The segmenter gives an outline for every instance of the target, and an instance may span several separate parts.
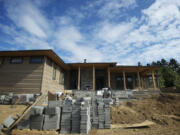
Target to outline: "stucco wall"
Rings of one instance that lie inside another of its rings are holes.
[[[44,68],[43,75],[42,88],[42,92],[45,93],[47,93],[49,91],[54,92],[63,91],[64,89],[64,84],[60,84],[59,79],[60,74],[62,74],[64,72],[61,67],[57,66],[56,64],[46,57],[45,58]],[[55,80],[53,80],[53,68],[56,68],[56,76]]]

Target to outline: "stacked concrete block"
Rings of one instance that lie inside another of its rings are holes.
[[[44,112],[44,107],[42,106],[36,106],[32,107],[32,108],[30,112],[30,129],[33,129],[42,130],[43,126],[44,119],[43,110]]]
[[[7,128],[8,128],[15,122],[14,118],[10,115],[9,117],[4,120],[3,125]]]
[[[4,103],[5,95],[0,95],[0,104],[3,104]]]
[[[115,98],[115,100],[114,101],[116,106],[119,106],[120,104],[119,98]]]
[[[105,117],[104,110],[104,103],[103,102],[99,102],[98,105],[98,116],[99,124],[99,128],[102,129],[104,128]]]
[[[4,127],[1,123],[0,126],[0,133],[3,129]]]
[[[99,127],[99,117],[97,116],[93,116],[92,123],[92,128],[94,128],[98,129]]]
[[[48,107],[52,108],[53,107],[62,107],[62,101],[48,101]]]
[[[71,133],[71,123],[72,109],[72,105],[64,104],[62,108],[61,124],[61,128],[60,133]]]
[[[92,113],[91,115],[92,121],[92,128],[94,128],[98,129],[99,125],[98,122],[99,124],[98,115],[98,109],[97,100],[98,99],[94,98],[93,97],[91,106],[92,110],[93,115]]]
[[[109,129],[111,126],[110,111],[110,105],[109,104],[105,104],[104,107],[105,123],[104,128],[107,129]]]
[[[30,120],[28,119],[29,120],[23,119],[18,123],[17,128],[20,129],[30,129]]]
[[[88,134],[91,129],[91,125],[90,114],[90,106],[86,105],[85,104],[84,106],[85,102],[82,107],[81,105],[81,118],[80,129],[80,133],[84,134]]]
[[[91,97],[91,98],[95,96],[95,92],[93,91],[81,90],[77,90],[79,91],[74,91],[74,97],[77,98],[90,97]]]
[[[71,133],[80,133],[80,122],[81,118],[80,113],[80,105],[74,104],[72,107],[72,128]]]
[[[33,129],[42,130],[43,127],[44,115],[33,115],[31,116],[30,117],[30,129]]]
[[[5,97],[3,103],[4,104],[11,104],[12,102],[12,96],[10,95],[5,95]]]
[[[43,130],[58,130],[60,127],[60,121],[61,111],[60,107],[53,107],[49,108],[51,107],[46,107],[44,113],[45,111],[44,120]]]

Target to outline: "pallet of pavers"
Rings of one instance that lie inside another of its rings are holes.
[[[72,128],[71,133],[80,133],[80,119],[81,121],[80,111],[81,107],[80,109],[81,103],[78,99],[73,105],[72,108]]]
[[[72,105],[68,104],[64,104],[62,108],[61,124],[61,128],[60,133],[66,134],[67,133],[71,133],[71,123],[72,109]]]
[[[44,121],[43,130],[56,130],[60,129],[60,123],[61,109],[60,107],[46,107],[45,110]]]
[[[43,110],[44,112],[44,107],[42,106],[36,106],[32,107],[32,108],[30,112],[30,129],[33,129],[42,130],[43,126],[44,117]]]
[[[83,134],[88,134],[90,132],[91,128],[90,113],[90,106],[86,106],[86,105],[82,107],[81,108],[81,119],[80,128],[80,132]]]

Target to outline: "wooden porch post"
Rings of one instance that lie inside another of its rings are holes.
[[[126,87],[126,81],[125,72],[123,70],[123,77],[124,89],[124,90],[128,89]]]
[[[142,75],[142,90],[144,87],[144,77]]]
[[[93,64],[93,90],[95,90],[95,66]]]
[[[78,90],[80,90],[80,65],[78,68]]]
[[[133,89],[135,89],[135,83],[136,79],[135,81],[135,75],[133,75]]]
[[[108,66],[108,87],[111,88],[110,79],[110,68]]]
[[[154,71],[152,71],[152,76],[153,84],[155,91],[157,89],[155,79],[154,75]]]
[[[138,89],[140,90],[141,89],[140,76],[139,71],[137,71],[138,81]]]

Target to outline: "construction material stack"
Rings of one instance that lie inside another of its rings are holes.
[[[65,101],[62,107],[62,111],[61,122],[61,128],[60,133],[62,133],[66,134],[67,133],[71,133],[71,123],[72,109],[72,104],[68,102],[70,101]]]
[[[30,128],[33,129],[42,130],[43,128],[44,114],[43,115],[44,107],[42,106],[34,106],[36,107],[32,107],[30,114]]]
[[[99,99],[101,100],[98,100],[98,115],[99,127],[100,129],[104,129],[105,118],[104,111],[104,104],[103,99]]]
[[[77,98],[75,102],[72,106],[72,128],[71,133],[80,133],[80,123],[81,117],[80,113],[81,109],[80,106],[81,108],[81,99],[79,98],[78,100]]]
[[[90,112],[90,102],[88,100],[84,99],[86,101],[82,102],[81,109],[81,113],[80,111],[81,115],[81,119],[80,128],[80,132],[83,134],[88,134],[89,133],[91,129],[91,125]]]
[[[43,130],[56,130],[60,129],[60,121],[61,111],[60,107],[46,107],[45,110],[44,121]]]
[[[92,119],[92,128],[94,128],[98,129],[99,125],[98,114],[98,110],[97,99],[96,98],[92,98],[92,106],[91,104],[92,112],[94,114],[91,115]]]
[[[109,98],[106,99],[105,97],[104,101],[105,105],[104,104],[104,109],[105,123],[104,128],[106,129],[110,129],[111,128],[111,124],[110,113],[110,105],[111,99]]]

